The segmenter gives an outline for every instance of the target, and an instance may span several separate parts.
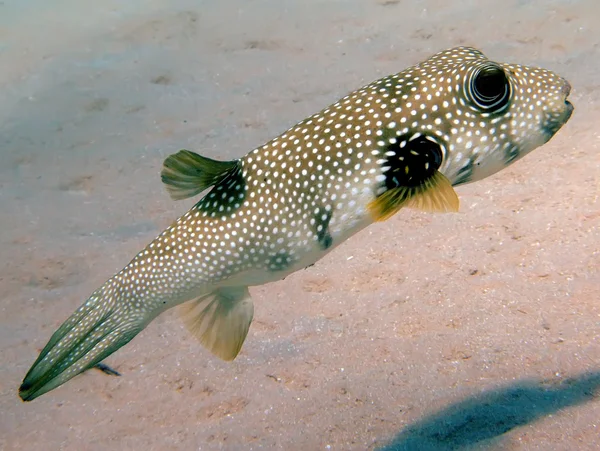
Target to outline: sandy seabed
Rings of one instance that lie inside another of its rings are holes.
[[[199,1],[183,0],[73,1],[0,1],[0,448],[4,450],[166,450],[170,449],[233,450],[600,450],[600,129],[600,9],[595,0],[424,1],[410,0]],[[462,204],[460,214],[436,215],[407,210],[358,234],[309,269],[272,284],[251,289],[256,305],[255,319],[240,357],[231,364],[216,359],[185,331],[174,311],[160,316],[130,344],[106,360],[122,377],[90,371],[31,403],[22,403],[16,393],[22,378],[53,331],[91,293],[192,203],[170,201],[158,176],[164,157],[184,147],[217,158],[237,158],[360,85],[413,64],[443,48],[463,44],[479,47],[492,59],[542,66],[556,71],[571,81],[576,114],[551,142],[494,177],[458,189]]]

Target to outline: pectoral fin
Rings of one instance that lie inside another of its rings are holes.
[[[382,221],[387,219],[403,207],[411,207],[426,211],[443,212],[456,212],[459,208],[459,199],[450,182],[439,170],[444,159],[444,148],[435,137],[418,133],[411,136],[406,135],[391,138],[384,154],[385,158],[380,161],[383,178],[377,192],[377,197],[369,203],[368,208],[374,220]]]
[[[161,178],[167,189],[172,199],[177,200],[185,199],[196,195],[208,188],[218,183],[239,167],[239,163],[237,160],[225,161],[219,161],[208,158],[187,150],[182,150],[165,158],[161,174]]]
[[[415,187],[399,187],[390,189],[369,203],[368,207],[374,220],[379,221],[384,221],[390,217],[403,207],[413,208],[430,212],[457,212],[459,209],[459,198],[448,180],[443,174],[436,172],[432,177],[419,186]]]
[[[197,337],[204,346],[214,354],[224,360],[233,360],[238,354],[244,342],[253,318],[254,307],[247,287],[226,287],[216,290],[210,294],[191,301],[181,306],[180,311],[184,323],[190,332]]]

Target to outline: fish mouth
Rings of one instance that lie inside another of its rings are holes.
[[[572,88],[570,84],[567,80],[564,80],[564,84],[562,90],[563,95],[564,93],[564,103],[566,107],[563,116],[563,124],[567,122],[570,118],[574,110],[574,106],[568,99]]]
[[[565,79],[562,88],[562,94],[564,95],[564,99],[565,109],[562,116],[562,124],[566,123],[570,118],[574,110],[574,106],[568,99],[572,88],[570,83]]]
[[[574,110],[574,106],[573,105],[569,100],[565,99],[565,103],[566,107],[564,122],[567,122],[570,118]]]
[[[563,80],[562,92],[566,98],[569,96],[572,88],[570,83],[566,80],[563,77],[562,82]]]
[[[546,141],[553,137],[558,131],[571,117],[574,111],[574,105],[565,97],[563,108],[558,112],[554,112],[547,114],[542,127],[544,134],[546,138]],[[567,85],[568,89],[565,90],[567,95],[570,91],[570,85]]]

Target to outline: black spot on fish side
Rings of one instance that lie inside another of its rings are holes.
[[[385,170],[385,174],[386,178],[384,183],[386,189],[392,189],[398,187],[418,187],[434,175],[437,170],[441,166],[443,158],[443,153],[440,144],[435,141],[431,138],[421,135],[412,138],[408,135],[404,135],[396,138],[394,142],[388,145],[385,153],[386,161],[382,166],[389,169]]]
[[[509,164],[515,161],[520,155],[520,150],[518,146],[513,144],[509,146],[508,146],[505,151],[504,153],[505,163]]]
[[[320,206],[316,211],[314,219],[315,219],[315,228],[317,239],[322,249],[325,250],[332,246],[333,241],[329,231],[329,225],[332,215],[331,211],[326,209]]]
[[[470,181],[473,174],[473,160],[469,159],[465,165],[459,170],[457,174],[456,179],[452,185],[455,186],[466,183]]]
[[[268,257],[267,266],[268,270],[273,272],[282,271],[288,269],[295,261],[291,255],[285,250],[280,250],[275,254]]]

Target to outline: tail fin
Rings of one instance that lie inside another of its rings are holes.
[[[123,346],[142,330],[146,323],[139,313],[135,315],[124,302],[118,302],[115,291],[111,289],[105,291],[103,287],[93,293],[87,301],[69,318],[62,325],[52,336],[25,377],[19,391],[19,396],[25,401],[30,401],[64,383],[78,374],[90,368]]]

